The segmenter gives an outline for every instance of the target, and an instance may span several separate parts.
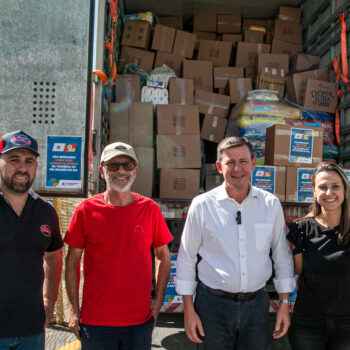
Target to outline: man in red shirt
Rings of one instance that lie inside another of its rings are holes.
[[[136,177],[138,169],[138,161],[132,147],[124,143],[116,142],[105,147],[102,153],[100,171],[102,177],[106,182],[106,191],[83,201],[75,210],[64,240],[69,246],[66,262],[65,280],[71,308],[69,326],[82,343],[82,350],[126,349],[135,350],[150,350],[152,331],[164,298],[170,270],[170,255],[167,245],[172,238],[158,205],[150,199],[131,191],[131,186]],[[155,256],[160,262],[156,284],[155,297],[151,302],[152,268],[151,246],[154,248]],[[79,264],[84,251],[84,282],[81,311],[79,305]]]

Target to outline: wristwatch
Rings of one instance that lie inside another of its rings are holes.
[[[280,299],[279,301],[279,305],[283,304],[287,304],[290,305],[290,300],[288,299]]]

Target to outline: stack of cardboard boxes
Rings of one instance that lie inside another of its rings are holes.
[[[198,106],[192,105],[159,105],[157,109],[157,166],[160,170],[160,189],[159,198],[192,199],[199,191],[199,187],[201,160],[199,125],[199,113]]]
[[[161,17],[153,30],[148,22],[137,20],[125,21],[118,71],[122,72],[126,64],[133,63],[147,72],[164,64],[172,68],[178,77],[170,79],[168,86],[169,94],[169,105],[158,105],[156,111],[157,134],[156,139],[156,153],[157,167],[160,171],[160,198],[192,198],[199,192],[199,171],[207,143],[219,143],[227,134],[227,119],[231,106],[245,99],[247,92],[254,88],[276,90],[281,98],[286,94],[288,99],[306,108],[334,114],[336,101],[336,85],[329,83],[328,68],[318,69],[319,57],[302,54],[302,31],[300,22],[301,12],[299,8],[281,6],[276,20],[243,19],[237,14],[193,14],[193,32],[185,31],[181,15]],[[154,143],[153,118],[150,107],[140,104],[140,82],[137,75],[118,75],[116,81],[116,105],[112,105],[110,119],[110,141],[123,140],[132,143],[135,147],[152,148]],[[270,157],[273,151],[269,150],[266,159],[268,167],[276,167],[276,193],[282,201],[295,201],[284,190],[286,177],[299,166],[313,167],[315,163],[292,162],[288,164],[281,164],[280,160]],[[213,157],[207,157],[208,163],[203,169],[206,179],[206,190],[223,180],[213,168]],[[255,176],[267,174],[271,170],[257,169]],[[152,186],[145,185],[148,191],[141,190],[142,194],[152,195]],[[261,179],[255,180],[263,186],[270,186]],[[318,151],[317,159],[322,159],[322,147]],[[201,149],[200,138],[205,141]],[[142,140],[136,142],[138,134]],[[320,138],[314,135],[315,140]]]
[[[304,127],[301,128],[284,125],[275,125],[267,129],[266,138],[265,166],[257,166],[252,176],[252,180],[253,184],[275,194],[282,202],[309,203],[313,201],[311,178],[315,167],[322,159],[322,154],[323,132],[322,128]]]

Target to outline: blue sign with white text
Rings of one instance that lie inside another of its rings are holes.
[[[312,162],[313,145],[314,137],[314,130],[310,129],[291,128],[290,145],[289,162],[311,164]]]
[[[256,166],[253,172],[252,173],[252,185],[269,192],[273,194],[275,193],[275,184],[276,172],[276,168],[272,166]]]
[[[312,203],[313,201],[312,180],[312,176],[314,172],[314,168],[298,168],[297,179],[297,202],[301,202]]]
[[[82,137],[56,136],[47,136],[47,160],[46,183],[46,187],[55,188],[81,188],[82,183],[81,178],[81,174],[82,162],[81,158],[82,152]]]

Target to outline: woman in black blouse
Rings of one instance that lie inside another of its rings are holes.
[[[349,188],[348,180],[344,172],[338,165],[325,163],[321,163],[315,170],[312,180],[314,199],[310,212],[307,216],[290,225],[288,237],[294,254],[295,271],[299,276],[299,283],[298,294],[292,319],[292,324],[289,331],[289,339],[293,350],[350,350],[350,245]]]

